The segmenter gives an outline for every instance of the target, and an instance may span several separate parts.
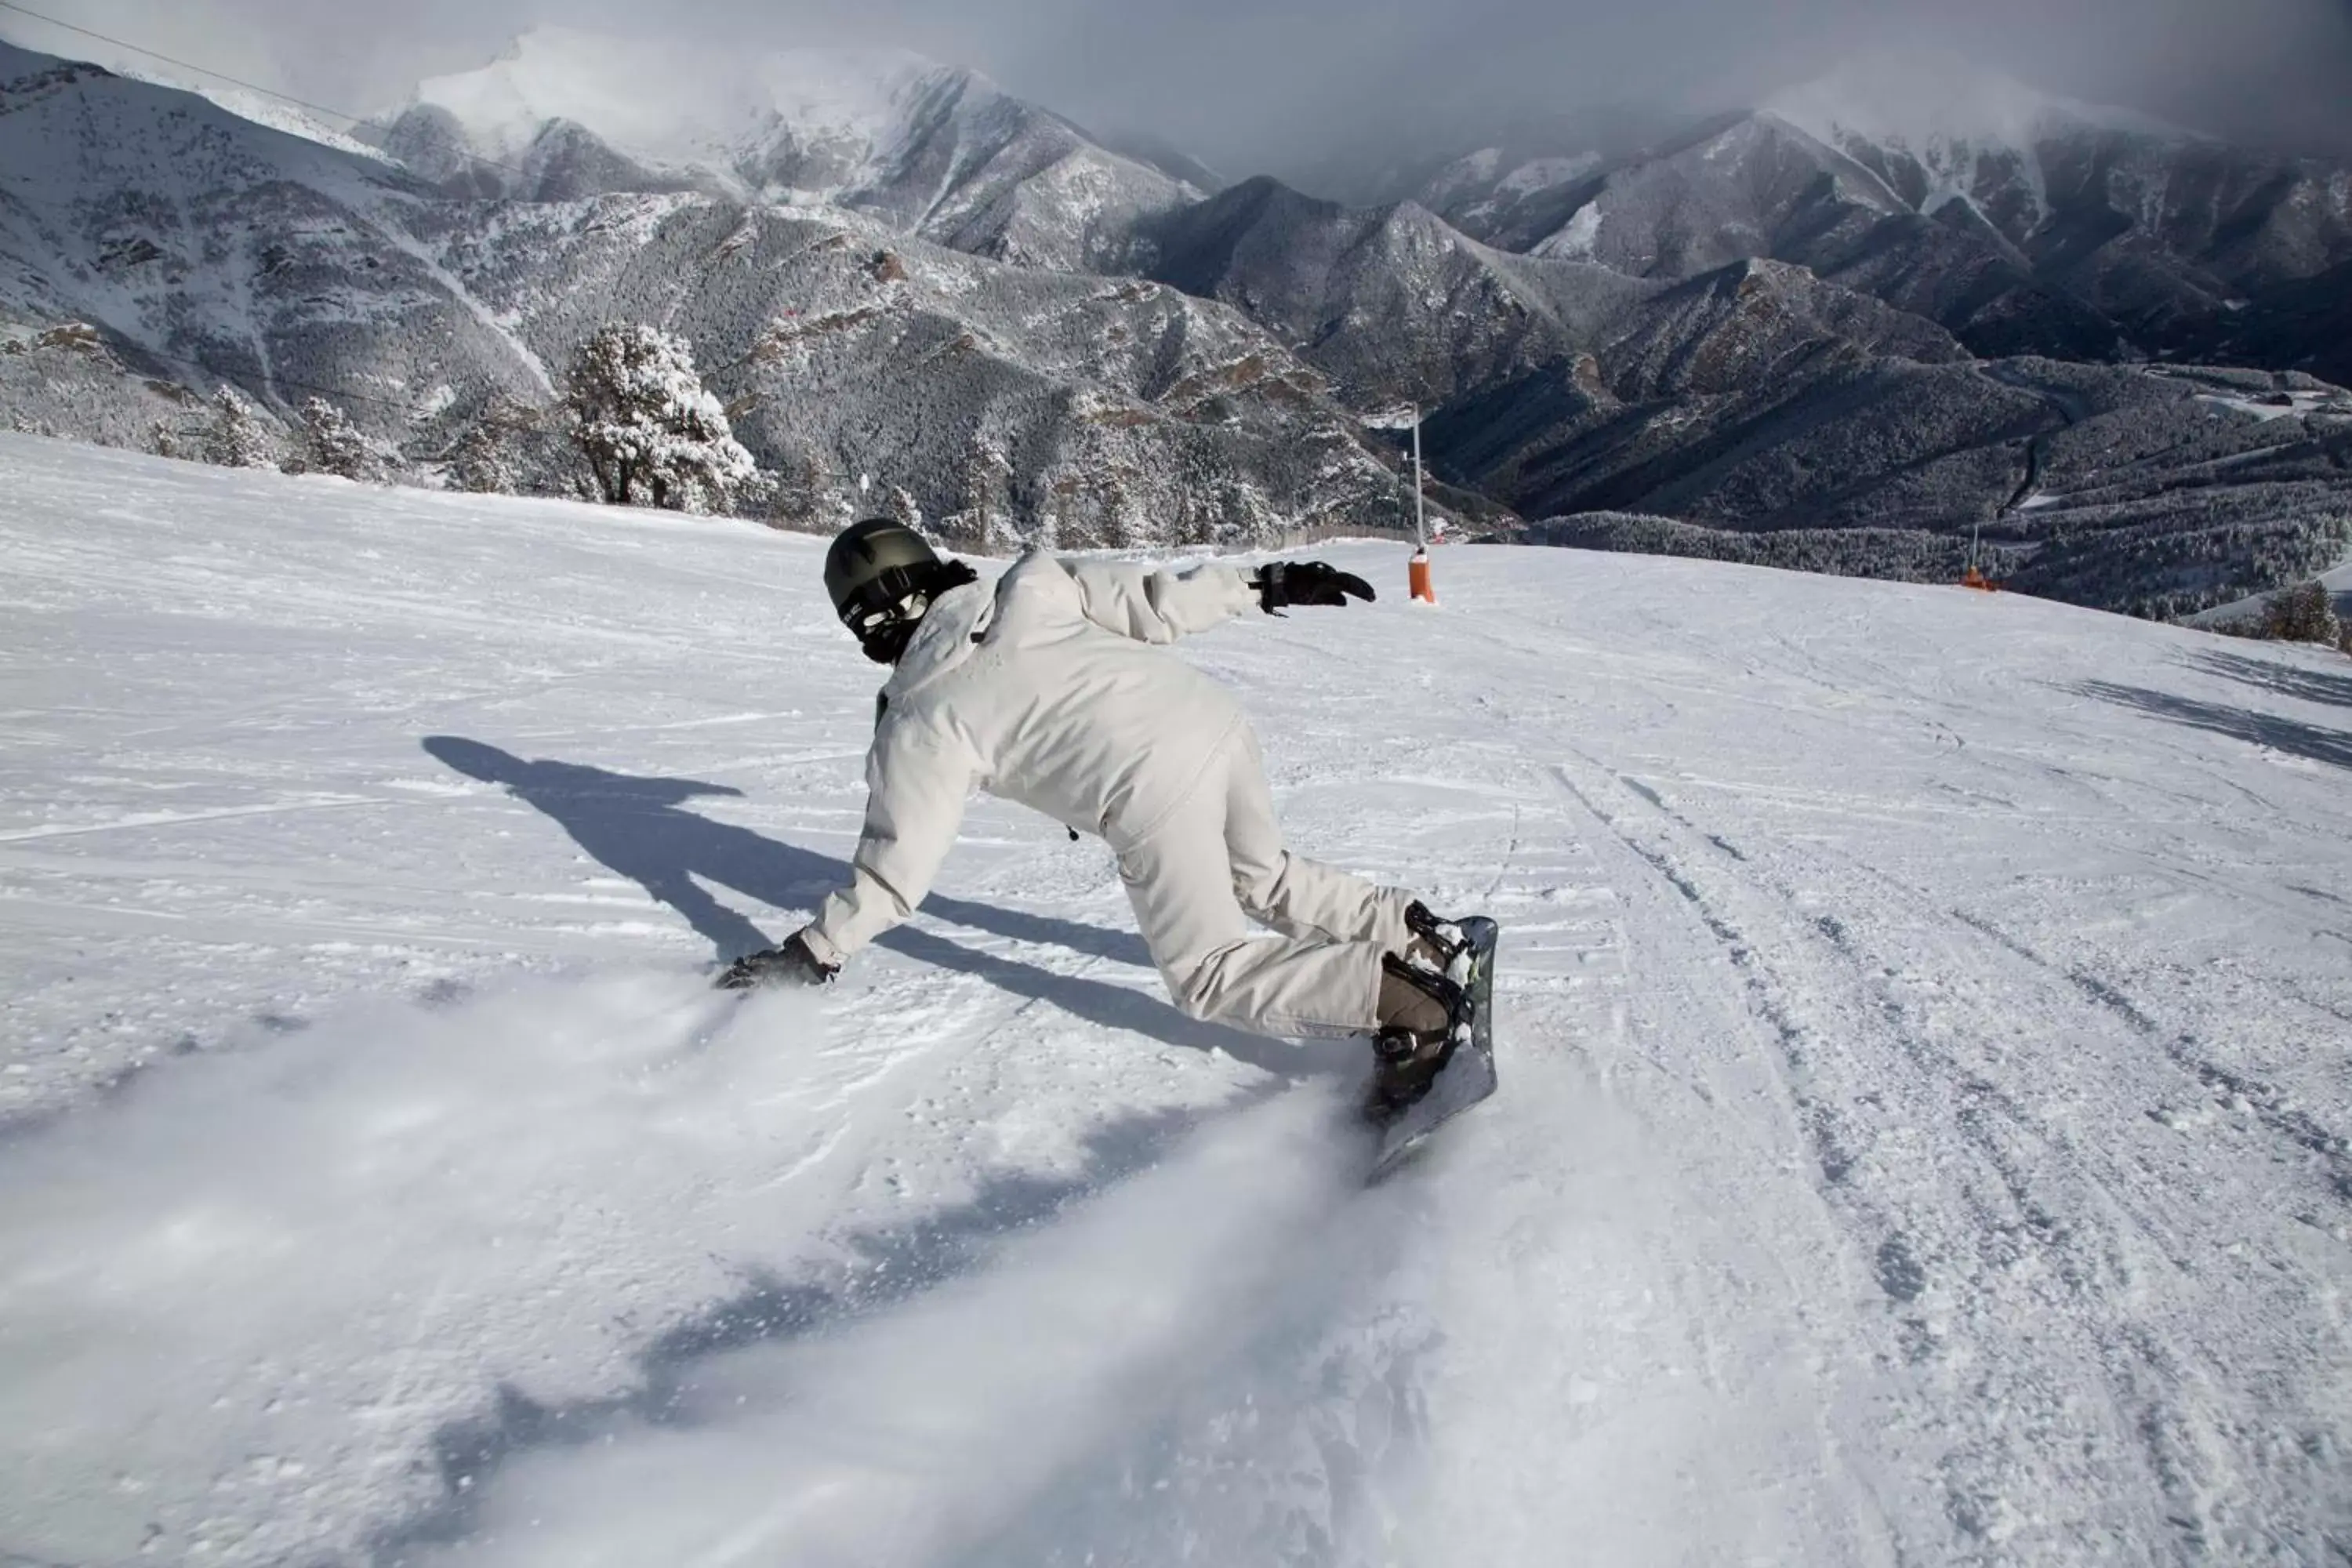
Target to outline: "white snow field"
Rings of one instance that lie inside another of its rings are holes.
[[[709,962],[794,930],[852,847],[877,672],[830,622],[816,577],[822,542],[718,521],[254,476],[5,436],[0,489],[0,1563],[1067,1564],[2315,1563],[2352,1557],[2352,665],[2026,600],[1635,557],[1465,547],[1439,552],[1440,608],[1404,605],[1395,546],[1317,546],[1381,584],[1378,605],[1235,623],[1181,649],[1245,695],[1295,847],[1504,921],[1499,1095],[1370,1192],[1344,1110],[1363,1064],[1347,1042],[1297,1048],[1186,1021],[1165,1004],[1101,846],[983,799],[930,907],[823,995],[719,996]]]

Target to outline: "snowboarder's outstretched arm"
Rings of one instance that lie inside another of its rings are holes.
[[[1087,619],[1111,631],[1146,643],[1163,644],[1211,628],[1258,606],[1258,596],[1243,572],[1210,563],[1181,571],[1109,561],[1066,560],[1058,563],[1076,584],[1081,610]]]
[[[834,969],[886,931],[909,917],[927,895],[958,835],[966,798],[978,773],[972,760],[952,740],[929,729],[885,718],[867,759],[868,802],[850,886],[826,898],[815,921],[799,935],[820,963]]]
[[[1077,587],[1084,615],[1096,624],[1142,642],[1162,644],[1213,626],[1255,607],[1271,614],[1293,605],[1344,605],[1349,597],[1372,600],[1376,594],[1364,581],[1319,563],[1271,563],[1252,574],[1211,563],[1185,570],[1150,569],[1129,563],[1075,560],[1060,562]]]

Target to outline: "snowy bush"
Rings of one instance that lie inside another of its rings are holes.
[[[331,474],[356,481],[382,480],[394,465],[393,455],[358,430],[340,409],[321,397],[312,397],[302,406],[303,426],[298,459],[300,470]]]
[[[565,405],[578,445],[607,503],[634,504],[641,491],[657,508],[699,511],[725,503],[730,492],[753,475],[753,460],[733,437],[724,408],[703,386],[686,342],[658,329],[640,324],[610,324],[590,336],[574,356],[565,387]]]
[[[205,438],[203,454],[206,462],[232,468],[276,469],[278,464],[270,434],[253,407],[230,386],[223,385],[214,398],[212,418]]]

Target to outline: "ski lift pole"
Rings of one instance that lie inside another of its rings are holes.
[[[1426,553],[1427,543],[1420,410],[1416,406],[1412,428],[1415,499],[1416,549],[1418,553]]]
[[[1968,565],[1962,580],[1962,586],[1973,589],[1990,591],[1996,586],[1982,572],[1980,547],[1981,518],[1972,520],[1971,537]]]
[[[1409,428],[1412,432],[1415,548],[1409,564],[1408,584],[1411,600],[1436,604],[1430,569],[1424,478],[1421,428],[1423,411],[1417,403],[1398,405],[1359,416],[1364,426],[1390,432]]]
[[[1413,408],[1412,424],[1415,510],[1415,551],[1409,563],[1409,594],[1412,600],[1433,605],[1437,603],[1431,574],[1426,526],[1425,489],[1423,462],[1421,422],[1423,414],[1417,405]]]

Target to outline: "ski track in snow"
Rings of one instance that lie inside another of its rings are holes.
[[[856,829],[874,678],[822,606],[816,542],[728,523],[278,479],[7,437],[0,636],[0,1563],[2342,1563],[2352,1559],[2352,677],[2342,663],[2011,598],[1565,551],[1444,551],[1439,610],[1396,603],[1225,627],[1183,651],[1245,694],[1295,847],[1503,921],[1501,1092],[1381,1188],[1358,1191],[1361,1144],[1334,1126],[1361,1064],[1346,1043],[1293,1047],[1184,1020],[1164,1004],[1101,847],[984,800],[928,910],[824,996],[716,997],[703,965],[792,931],[838,875]],[[1318,553],[1401,584],[1393,547],[1330,545]]]

